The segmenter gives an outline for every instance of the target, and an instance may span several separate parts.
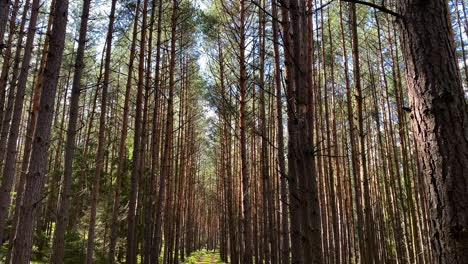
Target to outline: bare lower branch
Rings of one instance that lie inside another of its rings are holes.
[[[402,17],[401,16],[401,15],[383,6],[380,6],[376,4],[368,2],[357,0],[341,0],[341,1],[353,3],[365,5],[376,9],[382,12],[389,14],[398,18]]]

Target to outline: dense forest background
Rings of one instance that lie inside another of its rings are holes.
[[[310,264],[315,263],[468,263],[468,43],[468,2],[464,0],[269,0],[79,0],[0,0],[0,263],[42,263],[234,263]]]

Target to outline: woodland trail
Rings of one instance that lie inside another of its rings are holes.
[[[206,255],[201,256],[198,262],[195,263],[199,264],[212,264],[216,263],[214,259],[214,255],[210,254],[206,254]]]
[[[218,264],[225,263],[220,261],[219,253],[215,252],[204,252],[198,256],[196,261],[193,263],[198,264]],[[190,263],[192,263],[191,261]]]

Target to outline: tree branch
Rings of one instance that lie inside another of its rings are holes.
[[[341,1],[353,3],[360,4],[375,8],[376,9],[382,12],[389,14],[398,18],[401,18],[401,15],[383,6],[380,6],[376,4],[368,2],[357,0],[341,0]]]

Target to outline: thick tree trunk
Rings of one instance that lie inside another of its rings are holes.
[[[60,195],[58,200],[57,213],[57,218],[54,232],[53,251],[51,259],[51,263],[58,264],[63,263],[65,240],[64,242],[65,230],[67,225],[70,205],[70,191],[72,183],[73,163],[76,141],[75,143],[77,128],[79,102],[82,86],[81,81],[84,68],[84,53],[86,45],[86,40],[89,14],[90,4],[91,0],[84,0],[82,10],[81,20],[77,52],[76,57],[73,83],[70,102],[69,117],[65,150],[64,165],[64,170],[62,178],[62,183]]]
[[[412,123],[417,145],[421,167],[424,177],[426,194],[429,200],[429,211],[431,230],[431,245],[436,263],[465,263],[468,259],[468,197],[466,193],[468,189],[468,110],[458,67],[452,30],[447,1],[437,0],[431,1],[409,0],[398,0],[398,7],[402,49],[407,68],[406,73],[412,111]]]
[[[313,123],[308,121],[314,119],[311,115],[312,103],[310,99],[312,90],[311,73],[307,68],[311,66],[310,56],[307,44],[309,40],[307,17],[304,11],[306,5],[304,0],[292,0],[290,5],[291,17],[291,27],[294,37],[292,40],[292,47],[294,51],[292,59],[294,67],[293,81],[295,89],[289,96],[288,100],[292,100],[293,107],[288,114],[288,129],[290,134],[289,145],[290,178],[295,178],[295,186],[292,186],[292,192],[290,195],[290,200],[297,199],[298,213],[291,212],[292,220],[296,219],[301,226],[299,233],[301,242],[293,247],[302,247],[302,258],[295,258],[293,253],[293,263],[322,263],[321,230],[320,207],[318,198],[317,177],[315,170],[315,162],[313,140]]]
[[[24,197],[19,217],[18,228],[14,242],[12,263],[19,264],[24,264],[29,263],[32,249],[32,244],[34,225],[36,215],[37,205],[41,199],[46,166],[47,154],[50,141],[50,135],[58,80],[64,47],[66,29],[68,12],[68,0],[63,0],[56,3],[54,14],[54,22],[51,34],[49,51],[44,71],[43,86],[39,107],[39,111],[36,129],[34,134],[31,158],[28,171]]]

